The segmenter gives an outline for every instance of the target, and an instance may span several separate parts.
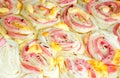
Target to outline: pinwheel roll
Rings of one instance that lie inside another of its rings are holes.
[[[50,58],[51,60],[54,56],[54,50],[53,52],[49,46],[42,43],[36,40],[33,40],[33,41],[27,44],[24,48],[22,54],[22,58],[21,62],[22,66],[30,71],[33,71],[38,72],[49,78],[51,78],[55,76],[59,76],[58,75],[58,71],[59,73],[58,68],[57,66],[54,67],[50,65]],[[53,74],[55,73],[57,74],[53,76]],[[55,77],[56,78],[58,77]]]
[[[76,4],[77,2],[77,0],[49,0],[52,2],[57,4],[62,7],[73,4]]]
[[[0,3],[0,17],[1,17],[8,14],[18,14],[19,13],[22,6],[22,4],[17,0],[12,1],[14,0],[1,0]]]
[[[60,78],[81,78],[79,77],[86,78],[97,78],[97,77],[96,73],[92,67],[89,63],[88,60],[90,60],[90,58],[83,56],[79,56],[79,58],[74,56],[70,56],[66,55],[67,56],[59,56],[58,55],[57,60],[60,60],[59,63],[60,61],[59,65],[61,66],[60,69]]]
[[[94,26],[93,21],[94,21],[92,17],[78,6],[76,5],[70,5],[66,7],[65,8],[62,15],[63,20],[69,27],[75,31],[79,32],[80,33],[85,33],[95,29]]]
[[[111,33],[109,33],[105,31],[97,31],[99,32],[95,32],[91,34],[87,37],[87,45],[86,43],[87,47],[87,50],[90,56],[98,60],[100,60],[104,62],[105,63],[111,63],[116,52],[115,50],[120,48],[120,47],[117,41],[117,37]]]
[[[70,32],[72,31],[63,30],[59,28],[49,28],[47,29],[46,29],[40,32],[39,35],[38,39],[41,40],[41,41],[46,43],[46,44],[50,45],[51,48],[58,53],[61,52],[67,52],[69,55],[69,53],[72,54],[70,53],[75,54],[83,54],[84,52],[84,47],[82,41],[80,37],[81,36],[76,33]]]
[[[13,41],[9,39],[5,39],[4,37],[0,36],[0,77],[3,78],[18,78],[20,76],[21,72],[20,65],[19,54],[18,45]]]
[[[92,14],[95,18],[97,22],[99,27],[102,29],[106,29],[112,25],[113,25],[119,21],[120,21],[120,13],[119,15],[120,11],[120,7],[118,2],[114,1],[97,1],[99,2],[95,2],[91,5],[92,6],[88,8],[88,11],[92,13]]]
[[[28,18],[28,21],[29,19],[36,28],[37,29],[45,28],[51,26],[59,21],[59,7],[56,5],[50,2],[46,1],[42,1],[42,2],[38,0],[33,0],[35,1],[32,1],[24,3],[23,8],[21,14],[27,18]]]
[[[23,17],[19,15],[9,15],[5,17],[0,21],[0,22],[2,25],[6,30],[8,35],[13,38],[18,39],[24,40],[29,38],[29,39],[34,37],[33,32],[34,31],[32,26],[30,22]]]

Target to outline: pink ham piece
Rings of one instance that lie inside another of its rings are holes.
[[[6,42],[5,38],[0,38],[0,47],[2,47]]]
[[[113,33],[118,37],[119,44],[120,42],[120,32],[119,34],[120,27],[120,23],[119,23],[115,25],[113,29]]]

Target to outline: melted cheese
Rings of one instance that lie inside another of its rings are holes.
[[[64,66],[64,57],[60,56],[59,57],[53,58],[50,59],[50,65],[54,66],[58,66],[60,70],[61,69],[65,69],[63,68]]]
[[[27,4],[26,8],[29,13],[33,13],[34,9],[33,11],[33,6],[29,4]]]
[[[28,26],[24,26],[26,27],[21,28],[21,30],[30,30],[30,27]]]
[[[64,65],[64,58],[62,56],[58,56],[60,57],[57,57],[56,62],[58,65],[60,69],[62,69]]]
[[[0,13],[8,13],[9,11],[9,9],[7,8],[0,8]]]
[[[52,7],[48,16],[48,19],[52,19],[57,17],[56,16],[59,10],[58,7],[53,7],[53,9]]]
[[[23,27],[20,23],[16,22],[11,23],[16,27],[20,28],[24,28]]]
[[[51,33],[48,32],[44,32],[43,31],[42,36],[47,36]]]
[[[12,24],[16,27],[20,28],[20,30],[30,30],[30,27],[28,26],[24,26],[21,24],[17,22],[13,22]]]
[[[89,60],[90,65],[101,75],[108,75],[108,69],[106,65],[99,61],[95,60]]]
[[[112,14],[111,16],[112,18],[120,20],[120,12],[118,13]]]
[[[69,31],[69,29],[67,25],[63,22],[60,22],[56,24],[55,27],[58,28],[68,31]]]
[[[46,8],[44,7],[40,7],[40,10],[46,10]]]
[[[117,65],[120,65],[120,50],[116,50],[116,53],[113,59],[113,63]]]
[[[59,44],[55,42],[51,42],[50,45],[52,48],[53,49],[57,52],[59,52],[63,49],[62,48]]]
[[[32,44],[34,45],[30,46],[28,51],[32,53],[42,53],[42,51],[39,45],[40,44]]]
[[[22,4],[20,3],[17,4],[17,9],[21,9],[22,8]]]
[[[83,0],[84,2],[88,3],[92,0]]]
[[[44,3],[46,1],[44,0],[38,0],[41,2],[39,3]]]

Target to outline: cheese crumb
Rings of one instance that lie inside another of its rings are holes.
[[[62,48],[59,44],[55,42],[51,42],[50,45],[55,51],[59,52],[63,49]]]
[[[63,22],[60,22],[56,24],[55,27],[58,28],[68,31],[69,31],[69,27]]]
[[[9,11],[9,9],[7,8],[0,8],[0,13],[8,13]]]

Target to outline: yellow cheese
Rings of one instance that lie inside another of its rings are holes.
[[[50,62],[49,60],[51,66],[55,66],[56,64],[56,60],[55,62],[54,58],[50,58]]]
[[[49,16],[48,14],[48,19],[52,19],[57,17],[56,16],[59,10],[58,11],[58,7],[53,7],[50,11]]]
[[[55,27],[58,28],[68,31],[69,31],[69,27],[63,22],[60,22],[56,24]]]
[[[42,7],[40,7],[40,10],[46,10],[46,8]]]
[[[20,30],[30,30],[30,27],[28,26],[24,26],[21,24],[17,22],[13,22],[13,24],[12,22],[13,26],[20,28]]]
[[[95,60],[90,60],[88,61],[89,63],[99,74],[104,75],[108,75],[108,70],[107,66],[103,63],[99,61]]]
[[[24,27],[19,30],[31,30],[29,26],[24,26]]]
[[[22,3],[19,2],[17,5],[17,9],[21,9],[22,7]]]
[[[83,0],[84,2],[88,3],[92,0]]]
[[[63,71],[64,67],[63,69],[64,65],[64,57],[60,56],[59,56],[55,58],[51,58],[50,61],[50,65],[54,66],[58,66],[60,70],[61,68]]]
[[[29,4],[27,4],[26,9],[27,7],[27,11],[30,13],[33,13],[34,11],[33,6]]]
[[[60,56],[56,58],[56,62],[61,70],[62,68],[63,70],[64,62],[64,58],[61,56]]]
[[[42,51],[39,45],[40,44],[32,44],[34,45],[30,46],[28,51],[34,53],[42,53]]]
[[[44,36],[48,36],[49,34],[49,32],[43,32],[42,35]]]
[[[9,9],[7,8],[0,8],[0,13],[8,13],[9,11]]]
[[[23,28],[23,27],[20,23],[16,22],[11,23],[14,24],[12,25],[19,28]]]
[[[113,59],[113,63],[117,65],[120,65],[120,50],[116,50],[116,53]]]
[[[60,52],[62,49],[62,48],[59,44],[55,42],[51,42],[50,45],[56,52]]]
[[[120,12],[116,13],[115,13],[111,15],[112,18],[120,20]]]
[[[44,0],[38,0],[41,2],[39,3],[44,3],[46,1]]]

